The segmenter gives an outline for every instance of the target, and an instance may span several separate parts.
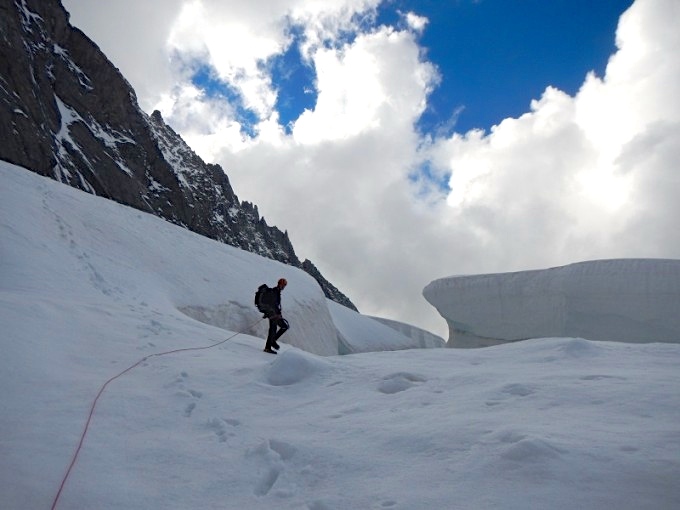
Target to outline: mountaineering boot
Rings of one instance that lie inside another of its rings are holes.
[[[272,346],[273,349],[278,351],[280,349],[280,345],[275,341]]]
[[[272,354],[276,354],[278,353],[270,348],[266,348],[262,351],[264,352]]]

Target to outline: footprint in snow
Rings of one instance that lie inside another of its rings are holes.
[[[522,384],[509,384],[504,386],[501,391],[506,394],[523,397],[533,394],[535,391],[534,389],[526,385]]]
[[[228,438],[236,435],[233,432],[229,431],[228,425],[235,427],[241,423],[237,420],[233,420],[229,419],[225,420],[218,418],[214,418],[207,421],[208,428],[212,430],[215,434],[219,442],[226,442]]]
[[[253,492],[257,496],[265,496],[271,491],[285,468],[285,462],[289,461],[296,454],[296,447],[286,442],[272,439],[263,442],[256,448],[249,452],[249,456],[256,456],[261,458],[265,462],[265,467],[263,472],[256,484]]]
[[[399,372],[385,377],[378,387],[378,391],[385,394],[392,394],[404,391],[419,383],[425,382],[427,379],[421,376],[405,372]]]

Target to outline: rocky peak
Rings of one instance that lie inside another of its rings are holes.
[[[222,167],[205,163],[163,119],[158,110],[148,115],[139,108],[134,90],[119,71],[84,33],[69,24],[69,15],[58,0],[0,0],[0,30],[3,40],[0,53],[0,158],[80,189],[156,215],[205,236],[306,270],[315,277],[328,297],[356,309],[349,300],[323,277],[310,262],[300,263],[287,234],[260,218],[256,205],[238,200]]]

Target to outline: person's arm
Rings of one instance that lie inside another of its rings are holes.
[[[279,294],[278,294],[275,306],[275,312],[277,317],[282,317],[282,311],[281,300],[280,291]]]

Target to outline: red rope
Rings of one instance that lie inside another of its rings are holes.
[[[69,466],[65,474],[52,504],[51,510],[55,510],[65,485],[76,462],[82,447],[92,419],[96,405],[100,397],[108,385],[112,382],[133,369],[145,361],[152,357],[158,357],[171,354],[189,351],[194,351],[210,349],[222,344],[244,332],[240,330],[224,340],[208,346],[178,349],[152,354],[145,357],[116,375],[107,380],[101,387],[91,405],[87,419],[77,447]],[[253,327],[264,319],[260,319],[258,322],[251,325],[248,329]]]

